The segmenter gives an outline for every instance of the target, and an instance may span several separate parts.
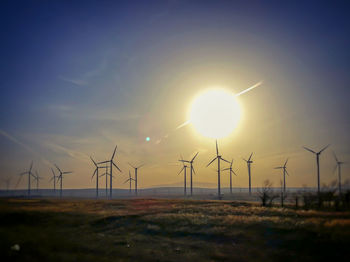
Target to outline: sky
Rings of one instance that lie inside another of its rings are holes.
[[[220,87],[237,94],[262,80],[262,85],[238,97],[241,115],[237,128],[227,137],[218,140],[220,154],[227,159],[234,159],[234,169],[237,174],[233,181],[233,186],[248,187],[247,167],[242,158],[247,158],[253,151],[252,187],[260,187],[265,179],[270,179],[276,187],[280,185],[281,171],[273,168],[281,165],[289,157],[287,187],[317,186],[315,156],[301,147],[306,146],[316,151],[331,143],[321,156],[321,183],[328,183],[337,179],[333,150],[340,160],[350,162],[350,90],[350,21],[348,17],[350,6],[348,1],[194,1],[187,0],[157,1],[4,1],[0,2],[0,28],[2,36],[0,43],[0,178],[12,177],[11,188],[17,181],[20,173],[29,168],[30,162],[34,160],[34,167],[44,179],[40,182],[42,188],[52,188],[50,167],[55,163],[65,171],[74,171],[64,179],[64,188],[93,188],[96,182],[90,178],[95,168],[88,156],[100,161],[107,160],[118,145],[115,161],[123,172],[115,174],[114,187],[127,188],[129,184],[123,184],[131,169],[128,163],[145,165],[139,172],[139,188],[163,185],[182,185],[180,154],[188,160],[198,151],[195,167],[194,186],[216,187],[217,178],[215,166],[205,167],[215,155],[215,140],[201,135],[190,124],[178,129],[175,128],[187,121],[191,104],[197,95],[210,87]],[[343,165],[343,180],[350,179],[350,165]],[[224,172],[221,187],[229,186],[229,176]],[[23,179],[17,188],[27,187]]]

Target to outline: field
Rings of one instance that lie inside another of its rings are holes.
[[[264,208],[255,204],[240,202],[218,201],[143,199],[100,201],[88,200],[1,199],[0,204],[0,245],[2,261],[151,261],[297,261],[330,261],[348,257],[350,241],[350,212],[336,212],[295,210],[291,208]],[[14,250],[15,243],[19,245],[19,250]]]

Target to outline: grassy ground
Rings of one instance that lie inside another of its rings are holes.
[[[350,234],[350,212],[331,212],[309,211],[275,208],[264,208],[251,204],[223,201],[204,201],[145,199],[102,201],[84,200],[36,200],[2,199],[0,203],[0,243],[1,257],[9,261],[185,261],[329,261],[342,258],[349,254]],[[21,247],[19,251],[10,249],[15,243]]]

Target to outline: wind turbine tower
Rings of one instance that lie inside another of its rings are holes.
[[[60,168],[55,164],[55,166],[58,170],[60,174],[58,177],[58,180],[60,180],[60,198],[62,198],[62,193],[63,179],[63,175],[73,173],[71,172],[62,172]]]
[[[233,173],[236,177],[237,175],[233,170],[232,168],[233,164],[233,158],[230,164],[230,167],[228,168],[222,169],[224,170],[222,171],[229,170],[230,174],[230,193],[232,196],[232,175]]]
[[[190,161],[181,159],[182,160],[178,160],[184,163],[185,162],[190,164],[190,194],[192,197],[193,193],[193,174],[195,174],[195,171],[193,167],[193,162],[194,160],[197,156],[199,152],[198,151],[195,155]]]
[[[53,176],[49,181],[50,183],[53,179],[54,187],[54,193],[56,196],[56,178],[58,178],[58,176],[56,176],[54,171],[51,167],[51,169]]]
[[[220,162],[221,160],[225,162],[230,163],[230,162],[222,158],[222,157],[219,153],[217,141],[216,139],[216,157],[212,160],[211,160],[207,166],[207,167],[211,164],[217,159],[218,161],[218,171],[217,169],[218,175],[218,197],[219,201],[221,199],[221,195],[220,180]]]
[[[182,158],[181,156],[181,160],[178,161],[182,162],[183,166],[183,167],[178,174],[179,175],[183,170],[184,172],[184,196],[188,195],[187,194],[187,190],[186,179],[187,181],[186,176],[186,171],[188,166],[186,165]]]
[[[134,181],[136,180],[131,177],[130,169],[129,171],[129,178],[123,183],[126,184],[124,183],[129,182],[129,194],[131,194],[132,188],[132,182],[134,179]]]
[[[318,190],[318,194],[320,194],[320,173],[319,158],[322,152],[330,146],[328,144],[327,146],[323,148],[323,149],[318,152],[316,152],[304,146],[303,148],[308,151],[316,155],[317,172],[317,180]]]
[[[132,165],[129,163],[128,163],[130,166],[134,168],[134,172],[135,176],[134,180],[135,184],[135,194],[137,197],[138,191],[138,169],[140,169],[143,165],[144,167],[144,164],[140,164],[142,165],[136,167]]]
[[[246,161],[248,169],[249,183],[249,195],[251,195],[251,165],[253,162],[251,159],[253,153],[251,153],[250,158],[249,156],[248,160],[244,159],[242,160]]]
[[[289,175],[287,169],[286,164],[287,166],[288,159],[287,159],[284,164],[283,166],[275,167],[275,169],[282,169],[283,171],[283,192],[285,195],[286,189],[286,174]]]
[[[16,185],[16,188],[19,183],[22,177],[27,174],[28,176],[28,189],[27,194],[29,198],[31,194],[31,176],[35,178],[35,176],[32,172],[33,162],[32,160],[29,170],[20,174],[19,173],[20,177]]]
[[[345,162],[343,162],[339,161],[335,153],[333,152],[336,163],[336,164],[335,168],[333,172],[337,171],[335,170],[338,169],[338,182],[339,194],[340,196],[342,192],[341,183],[341,165],[345,164]]]
[[[109,163],[110,165],[110,175],[109,173],[110,177],[110,199],[112,199],[112,195],[113,183],[112,179],[113,177],[113,166],[117,168],[120,172],[122,172],[119,168],[114,162],[114,157],[116,153],[117,147],[117,145],[116,145],[112,155],[111,159],[106,161],[100,162],[97,164]],[[107,173],[107,170],[106,171]]]

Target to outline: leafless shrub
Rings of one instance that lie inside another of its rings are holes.
[[[266,180],[263,182],[263,186],[259,189],[258,190],[258,195],[262,203],[262,206],[271,206],[274,199],[278,197],[278,195],[274,194],[273,190],[272,189],[272,182],[269,181],[271,180]]]

